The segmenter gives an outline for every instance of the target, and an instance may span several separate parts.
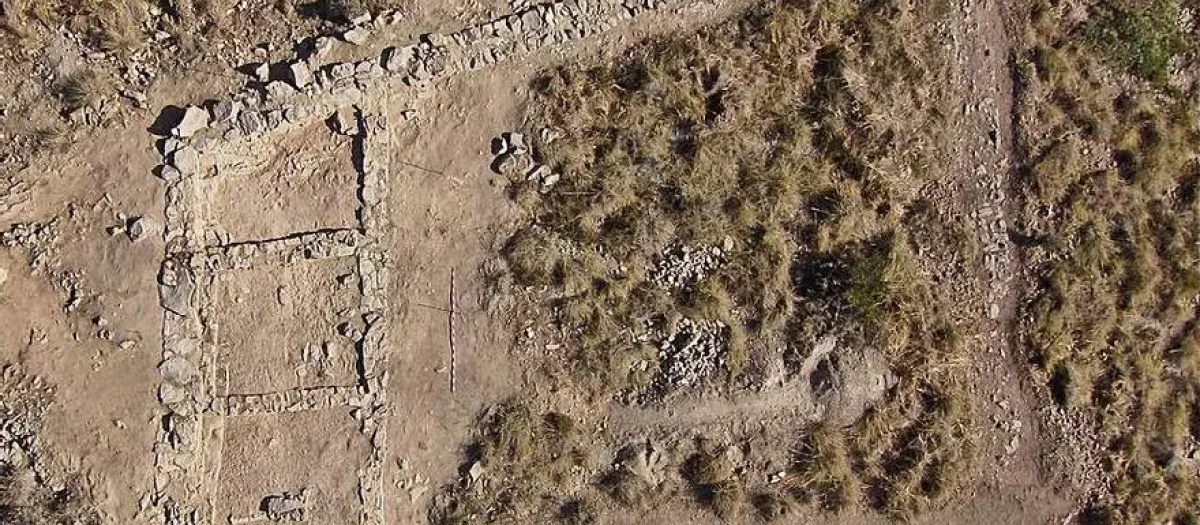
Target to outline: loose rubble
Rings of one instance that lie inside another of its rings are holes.
[[[733,242],[732,238],[727,238],[722,247],[705,247],[697,248],[684,245],[673,246],[665,251],[660,259],[650,270],[650,280],[665,288],[687,288],[702,280],[715,270],[724,265],[727,259],[725,255],[733,250]]]
[[[268,520],[276,522],[297,522],[306,521],[307,494],[303,491],[298,495],[287,493],[269,496],[264,499],[261,506],[264,510]]]
[[[29,375],[15,365],[5,365],[0,371],[0,468],[11,467],[32,469],[42,482],[53,481],[55,476],[44,470],[38,459],[40,444],[38,436],[48,410],[53,402],[55,391],[39,377]]]
[[[530,148],[526,142],[525,134],[517,132],[507,132],[492,140],[491,149],[494,156],[492,167],[494,172],[508,177],[512,180],[522,180],[536,184],[541,193],[548,193],[562,178],[561,174],[555,172],[548,166],[536,163],[532,157]]]
[[[662,339],[659,345],[659,355],[661,375],[661,385],[666,391],[696,385],[711,377],[725,366],[728,339],[727,326],[719,321],[699,320],[684,318],[677,323],[672,332]]]

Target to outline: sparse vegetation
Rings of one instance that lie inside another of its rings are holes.
[[[448,506],[433,509],[432,521],[445,524],[493,522],[536,515],[549,519],[555,516],[585,524],[590,511],[589,502],[576,498],[563,502],[560,498],[568,488],[579,483],[579,474],[589,462],[588,452],[581,444],[581,431],[570,416],[555,412],[535,413],[528,402],[514,400],[496,407],[485,424],[485,432],[467,453],[469,460],[464,467],[465,483],[455,488]]]
[[[99,525],[101,521],[94,511],[88,508],[82,495],[82,491],[76,480],[58,491],[50,491],[34,480],[32,472],[28,469],[5,463],[0,465],[0,522],[9,525]]]
[[[17,38],[30,38],[36,25],[50,26],[61,24],[86,36],[90,44],[97,49],[125,55],[140,48],[146,37],[142,22],[151,3],[141,0],[15,0],[5,3],[0,13],[0,25],[8,34]]]
[[[82,70],[62,79],[57,88],[58,94],[67,113],[95,104],[105,93],[107,87],[100,73],[90,70]]]
[[[1164,81],[1169,71],[1171,60],[1188,47],[1188,40],[1179,26],[1180,13],[1179,6],[1175,0],[1154,0],[1130,3],[1125,0],[1105,0],[1092,7],[1091,20],[1082,29],[1091,41],[1118,63],[1148,80]]]
[[[731,329],[725,373],[710,379],[710,387],[753,373],[746,365],[769,345],[792,340],[789,351],[801,360],[817,336],[832,330],[882,350],[902,383],[856,426],[822,430],[820,444],[797,467],[806,487],[792,495],[830,509],[862,500],[888,515],[907,518],[945,495],[969,460],[969,408],[961,401],[962,348],[934,293],[914,265],[906,215],[922,185],[940,176],[941,159],[924,145],[941,139],[943,110],[935,100],[947,74],[932,22],[945,10],[939,3],[914,8],[891,2],[782,2],[755,9],[736,21],[689,36],[641,45],[616,64],[555,70],[533,85],[543,113],[535,121],[554,131],[544,136],[531,128],[536,159],[564,176],[550,192],[520,173],[511,178],[510,195],[530,213],[529,226],[513,235],[503,252],[518,284],[553,289],[546,302],[573,337],[566,373],[573,386],[602,401],[617,392],[646,392],[654,378],[636,371],[658,369],[656,347],[630,340],[646,326],[663,326],[680,317],[720,320]],[[653,281],[649,271],[669,249],[678,246],[723,247],[724,264],[704,280],[674,289]],[[692,474],[692,481],[722,518],[744,513],[748,498],[741,483]],[[761,513],[785,512],[789,504],[765,502],[752,500]],[[611,494],[633,492],[608,477]]]
[[[721,447],[712,450],[703,449],[692,457],[684,466],[683,474],[692,484],[695,495],[699,501],[709,506],[717,516],[726,521],[731,520],[742,515],[746,501],[745,484],[737,475],[735,459],[735,451],[727,447]]]
[[[1200,121],[1191,102],[1197,94],[1166,87],[1169,60],[1195,35],[1185,37],[1179,24],[1179,5],[1164,0],[1145,3],[1107,1],[1092,5],[1092,19],[1076,26],[1065,20],[1062,12],[1041,4],[1031,15],[1031,45],[1018,65],[1021,76],[1021,145],[1028,162],[1025,179],[1026,256],[1038,279],[1030,311],[1034,316],[1028,339],[1046,386],[1057,403],[1088,416],[1100,440],[1114,498],[1098,503],[1098,512],[1116,522],[1190,522],[1196,520],[1200,494],[1194,469],[1179,463],[1200,437],[1196,416],[1200,405],[1200,347],[1196,343],[1196,301],[1200,288],[1196,183],[1200,178]],[[1128,69],[1149,82],[1121,78],[1121,69]],[[1079,33],[1098,46],[1079,45]]]
[[[367,5],[361,0],[317,0],[311,2],[303,3],[298,6],[298,13],[302,16],[315,17],[332,23],[347,24],[354,18],[364,13],[370,12]]]

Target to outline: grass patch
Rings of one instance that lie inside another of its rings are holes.
[[[114,53],[124,56],[138,50],[149,37],[141,24],[146,18],[150,3],[142,0],[15,0],[6,3],[0,13],[0,26],[12,36],[22,39],[33,39],[39,27],[49,28],[61,24],[86,37],[88,44],[95,49]]]
[[[1082,29],[1090,41],[1120,65],[1148,80],[1164,81],[1169,73],[1172,58],[1189,48],[1187,37],[1179,27],[1180,7],[1175,0],[1152,0],[1141,2],[1131,2],[1127,0],[1105,0],[1094,6],[1091,15],[1091,22]]]
[[[1041,276],[1029,309],[1033,319],[1026,338],[1053,400],[1094,420],[1113,497],[1096,510],[1116,522],[1190,522],[1200,518],[1195,511],[1200,498],[1195,471],[1180,462],[1200,434],[1192,416],[1200,404],[1200,363],[1195,360],[1196,299],[1200,293],[1200,258],[1195,249],[1200,231],[1195,185],[1200,169],[1200,130],[1192,101],[1197,94],[1160,90],[1172,57],[1186,49],[1177,24],[1179,7],[1173,2],[1154,1],[1137,5],[1104,1],[1095,7],[1092,21],[1079,29],[1047,12],[1031,18],[1031,43],[1018,64],[1022,90],[1018,108],[1022,118],[1017,134],[1027,163],[1024,220],[1030,242],[1025,253],[1034,274]],[[1146,80],[1143,84],[1110,85],[1100,71],[1113,57]],[[1090,36],[1091,46],[1076,46],[1069,37],[1079,30]]]
[[[560,320],[580,336],[577,360],[589,377],[602,377],[593,393],[601,396],[637,384],[609,367],[643,351],[627,341],[626,327],[660,325],[677,316],[700,316],[721,321],[731,328],[727,376],[739,375],[755,351],[753,342],[785,330],[796,309],[792,269],[799,253],[832,252],[898,228],[897,218],[910,193],[923,179],[898,165],[925,165],[931,160],[917,145],[937,129],[932,102],[909,82],[937,85],[939,74],[920,58],[925,48],[900,36],[918,15],[884,3],[873,7],[809,8],[792,6],[765,8],[691,38],[657,42],[634,49],[625,61],[586,69],[559,69],[538,80],[534,87],[544,112],[537,120],[563,137],[553,141],[533,140],[537,159],[565,176],[551,192],[516,176],[509,192],[533,214],[532,226],[516,233],[503,251],[519,285],[559,287]],[[725,245],[724,263],[700,283],[679,288],[661,286],[646,271],[675,246],[706,249]],[[886,300],[887,288],[859,282],[854,299],[867,317]],[[850,37],[873,41],[871,46],[841,47]],[[898,167],[885,171],[871,167],[880,162]]]
[[[745,485],[737,473],[739,466],[736,461],[738,452],[728,447],[707,448],[703,447],[701,451],[691,457],[683,467],[683,474],[692,485],[693,492],[698,500],[710,508],[721,520],[730,521],[743,515],[747,500]]]
[[[496,407],[485,423],[483,435],[469,448],[463,483],[452,488],[448,504],[431,510],[431,522],[443,524],[457,524],[505,521],[537,514],[548,520],[556,516],[567,517],[562,506],[555,504],[570,495],[570,487],[578,483],[578,474],[589,461],[589,453],[583,446],[582,433],[571,416],[553,411],[536,413],[527,402],[511,401]],[[569,514],[580,519],[591,513],[590,503],[578,500],[568,500],[578,502],[578,508]],[[471,468],[479,469],[478,479],[472,479]]]
[[[724,519],[735,520],[755,509],[761,514],[782,514],[799,501],[816,501],[828,509],[864,501],[889,516],[908,517],[941,500],[969,462],[968,409],[948,401],[961,395],[962,347],[942,311],[941,300],[916,268],[905,218],[922,186],[942,175],[935,146],[945,133],[941,92],[949,74],[935,23],[946,12],[943,4],[770,2],[730,21],[687,36],[641,44],[616,63],[553,70],[532,85],[539,111],[526,131],[535,159],[563,177],[550,190],[520,174],[510,179],[509,194],[530,217],[501,250],[516,283],[528,287],[569,337],[561,361],[568,387],[601,404],[616,398],[656,401],[655,378],[659,369],[659,341],[638,336],[664,332],[681,318],[721,321],[727,328],[721,370],[700,386],[728,390],[736,378],[754,384],[754,358],[780,341],[795,341],[788,353],[807,352],[814,337],[834,330],[880,350],[902,383],[855,426],[828,429],[812,460],[795,468],[816,492],[776,493],[774,502],[747,495],[744,484],[715,457],[700,455],[684,473],[701,500]],[[653,278],[664,258],[682,248],[720,252],[720,263],[700,279],[669,287]],[[637,507],[646,504],[647,490],[642,479],[619,470],[600,479],[615,500]]]
[[[102,74],[92,70],[81,70],[62,79],[58,84],[55,89],[62,103],[65,112],[67,113],[96,104],[105,96],[110,87],[104,80]]]

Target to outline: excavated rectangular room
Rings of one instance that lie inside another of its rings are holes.
[[[262,517],[260,511],[264,498],[288,493],[294,495],[304,494],[305,523],[309,525],[344,525],[357,522],[362,508],[358,495],[360,479],[358,473],[373,453],[369,441],[359,430],[358,423],[344,407],[317,411],[232,417],[225,420],[225,436],[214,502],[216,523],[238,523],[249,518]]]
[[[348,386],[357,384],[357,351],[354,339],[355,330],[361,329],[361,298],[356,256],[306,260],[289,265],[265,264],[246,269],[217,272],[211,291],[210,325],[216,344],[218,365],[228,379],[228,394],[259,394],[322,386]]]
[[[277,239],[297,234],[322,230],[359,228],[358,209],[359,175],[354,162],[354,138],[333,132],[324,120],[316,119],[309,123],[283,133],[256,138],[252,141],[224,147],[210,154],[213,171],[201,181],[203,192],[208,195],[207,214],[211,226],[220,237],[220,244]]]

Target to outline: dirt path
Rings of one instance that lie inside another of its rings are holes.
[[[998,522],[1027,523],[1059,522],[1070,510],[1070,503],[1047,489],[1039,459],[1046,445],[1037,424],[1037,400],[1028,386],[1017,331],[1020,298],[1018,289],[1019,263],[1015,248],[1008,235],[1011,214],[1017,209],[1010,194],[1016,161],[1013,151],[1013,88],[1009,68],[1011,45],[1002,5],[992,0],[959,0],[952,16],[952,84],[956,106],[952,114],[952,163],[946,183],[940,188],[951,220],[970,226],[980,249],[973,270],[950,283],[954,296],[970,295],[973,300],[958,302],[957,318],[974,320],[972,334],[974,404],[977,416],[975,486],[945,513],[928,516],[930,522],[960,522],[972,515]]]

